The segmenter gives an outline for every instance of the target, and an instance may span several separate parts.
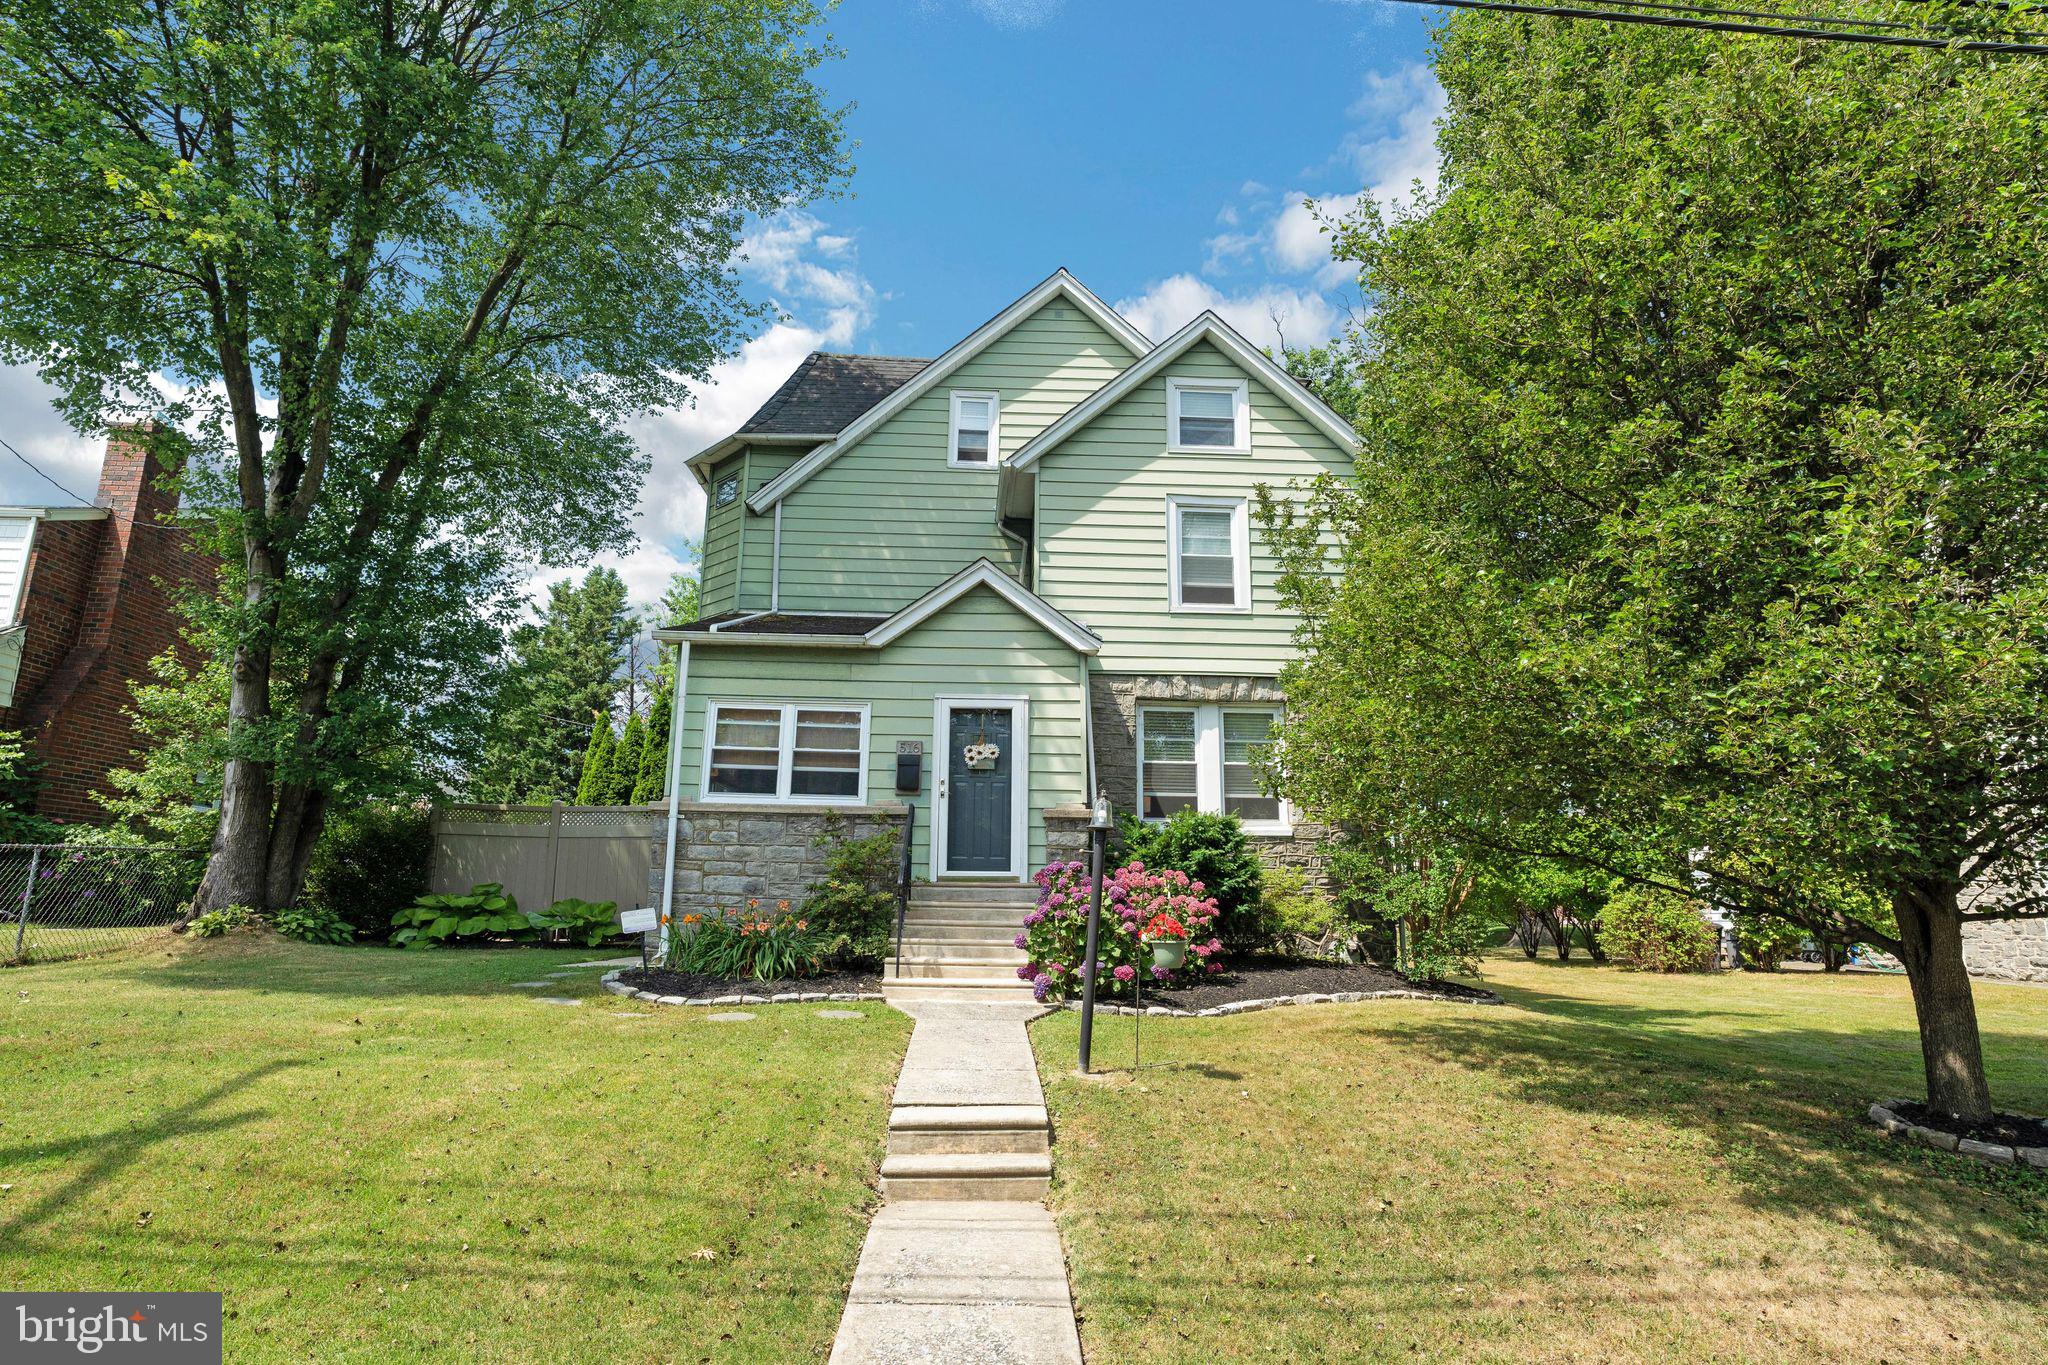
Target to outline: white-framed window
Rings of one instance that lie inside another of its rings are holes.
[[[739,497],[740,479],[738,475],[734,474],[719,480],[716,485],[713,500],[713,508],[722,508],[736,501]]]
[[[1245,500],[1172,495],[1167,500],[1167,525],[1170,609],[1177,612],[1249,612],[1251,604],[1250,591],[1248,516]]]
[[[746,701],[713,701],[707,709],[703,799],[713,802],[834,802],[858,804],[865,800],[868,706],[826,702],[785,703]]]
[[[953,391],[950,396],[950,425],[948,463],[952,467],[992,468],[1000,449],[999,396],[996,392]]]
[[[1238,815],[1248,832],[1285,834],[1291,830],[1291,813],[1285,801],[1262,791],[1259,763],[1283,714],[1278,708],[1254,706],[1146,704],[1138,712],[1138,810],[1145,821],[1162,821],[1181,808]]]
[[[1167,379],[1168,408],[1168,450],[1177,453],[1247,453],[1251,452],[1248,383],[1244,380]]]

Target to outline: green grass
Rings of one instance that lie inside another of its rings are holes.
[[[1144,1070],[1085,1082],[1072,1076],[1078,1025],[1070,1012],[1033,1028],[1055,1127],[1054,1198],[1091,1360],[1387,1359],[1566,1360],[2041,1360],[2048,1337],[2048,1179],[1890,1142],[1860,1121],[1872,1099],[1922,1093],[1906,983],[1893,977],[1741,974],[1670,978],[1499,957],[1484,972],[1509,1003],[1496,1007],[1394,1001],[1273,1011],[1217,1020],[1145,1020]],[[2006,1109],[2048,1114],[2048,989],[1981,985],[1978,996],[1995,1099]],[[1131,1020],[1097,1019],[1097,1064],[1129,1068]]]
[[[910,1021],[874,1003],[859,1022],[823,1020],[808,1006],[757,1007],[752,1023],[710,1024],[702,1011],[638,1006],[598,992],[594,968],[546,993],[507,988],[599,953],[537,950],[401,952],[378,948],[323,948],[243,936],[0,973],[0,1275],[9,1289],[149,1288],[223,1291],[228,1360],[784,1360],[824,1356],[861,1246],[885,1133],[888,1094]],[[589,997],[581,1007],[539,1005],[536,993]]]

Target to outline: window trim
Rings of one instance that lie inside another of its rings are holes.
[[[700,738],[702,751],[699,797],[704,803],[727,805],[866,805],[867,799],[871,713],[869,704],[825,699],[790,700],[734,697],[707,698]],[[856,792],[851,796],[794,794],[790,791],[793,765],[796,714],[798,710],[857,711],[860,717]],[[777,746],[777,776],[775,794],[714,793],[709,787],[719,712],[724,709],[772,709],[780,710]]]
[[[1167,451],[1178,454],[1251,454],[1248,379],[1210,379],[1169,376],[1167,380]],[[1187,391],[1230,391],[1234,396],[1234,426],[1233,441],[1229,446],[1185,445],[1180,441],[1181,395]]]
[[[1247,501],[1242,498],[1224,498],[1171,494],[1166,497],[1166,534],[1169,565],[1169,612],[1201,614],[1250,614],[1252,610]],[[1181,535],[1181,513],[1184,508],[1203,510],[1229,510],[1232,514],[1233,602],[1227,605],[1218,603],[1186,603],[1182,601]]]
[[[1142,823],[1165,824],[1165,818],[1145,815],[1145,718],[1149,712],[1194,712],[1195,722],[1196,810],[1217,815],[1224,811],[1224,712],[1269,714],[1276,724],[1284,720],[1285,708],[1281,705],[1257,703],[1192,703],[1163,699],[1139,703],[1136,716],[1135,809]],[[1279,798],[1279,814],[1276,821],[1242,820],[1245,833],[1258,836],[1290,836],[1293,832],[1293,807],[1285,796]]]
[[[999,393],[995,391],[951,390],[949,395],[948,440],[948,466],[952,468],[986,470],[996,469],[1001,462],[1000,441],[1001,406]],[[985,401],[989,404],[988,455],[987,460],[964,460],[959,457],[960,408],[963,401]]]

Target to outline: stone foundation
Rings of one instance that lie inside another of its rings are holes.
[[[1138,788],[1137,711],[1142,702],[1162,702],[1281,705],[1286,700],[1275,679],[1221,675],[1159,675],[1103,673],[1091,676],[1091,706],[1097,780],[1120,810],[1129,810]],[[1249,834],[1248,838],[1263,863],[1276,868],[1295,868],[1306,874],[1312,884],[1329,890],[1328,849],[1331,833],[1328,825],[1305,820],[1297,811],[1291,836]],[[1086,857],[1085,812],[1081,824],[1079,857]],[[1053,837],[1048,823],[1048,848]]]
[[[1967,969],[1974,976],[1995,979],[2048,982],[2048,921],[2035,920],[1984,921],[1963,926],[1963,950]]]
[[[743,908],[750,899],[769,905],[782,899],[801,904],[808,886],[821,879],[830,844],[821,837],[830,832],[850,840],[887,830],[901,836],[907,807],[897,803],[850,806],[815,805],[735,806],[686,801],[680,805],[672,915],[713,913]],[[650,874],[649,904],[660,905],[663,878],[659,852],[665,845],[665,829],[658,839],[656,860]]]

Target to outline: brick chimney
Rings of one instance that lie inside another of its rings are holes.
[[[38,534],[24,603],[37,623],[29,625],[29,650],[64,649],[33,697],[16,696],[21,728],[32,738],[44,772],[38,811],[63,820],[92,822],[106,818],[90,793],[108,790],[107,772],[134,764],[136,736],[127,714],[133,683],[149,678],[149,661],[173,647],[190,660],[174,595],[185,585],[212,585],[218,565],[194,548],[188,534],[169,525],[178,505],[176,494],[163,488],[164,455],[179,435],[152,422],[110,430],[96,501],[110,512],[103,520],[63,523],[69,537]]]

